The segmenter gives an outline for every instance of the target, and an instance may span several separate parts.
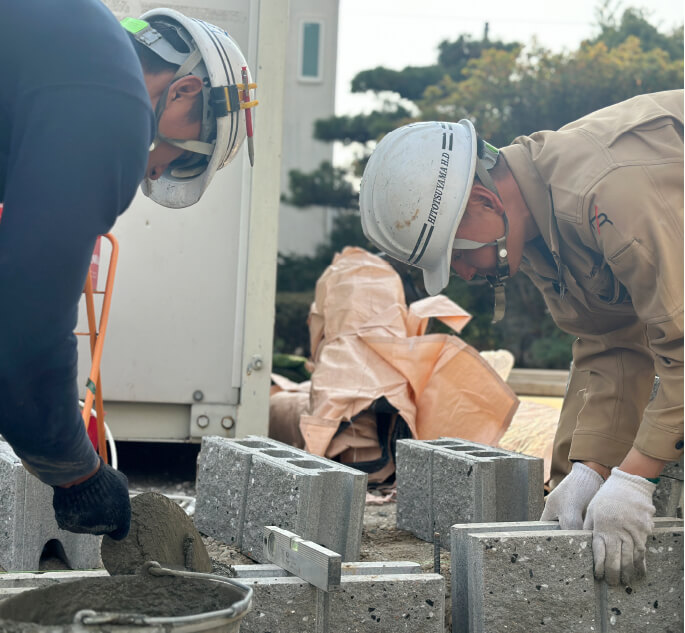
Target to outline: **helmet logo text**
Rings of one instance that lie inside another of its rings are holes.
[[[434,193],[432,202],[427,221],[434,226],[436,221],[441,202],[446,180],[450,156],[448,152],[442,152],[440,165],[436,187]]]

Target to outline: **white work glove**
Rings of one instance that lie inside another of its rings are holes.
[[[583,522],[586,509],[604,481],[601,475],[594,470],[580,462],[574,462],[571,471],[555,489],[547,496],[543,512],[540,521],[549,521],[558,520],[562,530],[583,530]]]
[[[653,518],[655,511],[652,499],[656,486],[645,478],[624,472],[614,467],[610,476],[588,506],[587,513],[583,528],[593,531],[593,551],[595,576],[598,580],[605,577],[608,584],[614,586],[620,582],[627,584],[646,574],[645,556],[646,542],[653,529]]]

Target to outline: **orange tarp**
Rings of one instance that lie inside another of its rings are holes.
[[[393,268],[382,259],[358,248],[345,248],[333,261],[318,281],[309,321],[312,355],[314,362],[308,412],[300,416],[300,427],[308,452],[330,457],[329,447],[341,421],[350,419],[384,396],[407,423],[414,437],[425,440],[450,435],[495,446],[505,432],[518,405],[518,399],[509,387],[477,352],[457,336],[442,334],[424,334],[430,317],[437,318],[458,333],[469,322],[470,315],[445,296],[430,297],[406,306],[401,280]],[[337,438],[336,454],[341,449]]]

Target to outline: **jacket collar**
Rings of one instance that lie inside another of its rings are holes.
[[[560,264],[559,247],[560,239],[549,186],[543,181],[527,149],[520,145],[512,145],[501,149],[501,153],[504,157],[520,190],[525,203],[540,231],[541,236],[556,264],[555,276],[558,275]],[[537,272],[542,268],[548,268],[547,258],[542,257],[537,249],[529,244],[524,249],[523,256]]]

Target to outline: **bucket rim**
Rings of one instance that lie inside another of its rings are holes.
[[[74,616],[73,623],[85,628],[104,624],[136,626],[159,625],[170,626],[180,633],[185,625],[192,626],[211,619],[214,625],[225,624],[238,621],[250,611],[253,595],[253,588],[234,579],[214,574],[184,571],[165,568],[155,561],[146,561],[138,574],[148,574],[154,576],[169,576],[216,581],[222,583],[231,585],[245,593],[244,597],[225,609],[184,616],[168,617],[153,617],[135,613],[107,612],[84,609],[77,612]],[[188,629],[193,631],[198,630],[193,627]]]

